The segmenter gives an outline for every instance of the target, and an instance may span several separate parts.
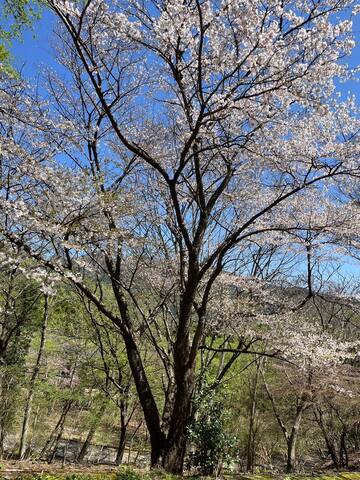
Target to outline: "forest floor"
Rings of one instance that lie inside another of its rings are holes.
[[[149,471],[134,469],[124,466],[119,467],[110,465],[63,464],[55,462],[50,464],[44,462],[28,461],[5,460],[0,463],[0,479],[37,480],[143,480],[180,480],[180,477],[173,476],[160,471]],[[221,476],[221,480],[360,480],[360,472],[335,472],[329,471],[325,473],[316,472],[304,474],[288,475],[290,474],[256,474],[252,475],[246,474],[234,474]],[[210,480],[209,478],[201,477],[192,477],[188,475],[181,478]]]

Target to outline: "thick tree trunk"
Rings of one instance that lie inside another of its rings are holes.
[[[192,308],[196,289],[196,276],[193,271],[192,275],[189,273],[187,289],[184,293],[181,300],[179,318],[179,322],[176,340],[174,347],[174,374],[176,387],[174,401],[174,405],[171,417],[169,429],[163,454],[162,465],[167,472],[175,474],[181,474],[183,470],[187,441],[187,429],[191,413],[191,407],[195,384],[195,377],[194,373],[197,347],[195,339],[197,334],[199,342],[201,329],[197,329],[191,345],[190,340],[190,332]]]
[[[327,445],[328,451],[332,460],[334,469],[338,469],[340,466],[340,462],[337,453],[335,445],[330,441],[325,443],[327,443]]]
[[[121,323],[114,319],[113,320],[119,328],[125,344],[127,357],[144,416],[150,438],[151,450],[151,465],[154,466],[158,465],[161,458],[165,443],[165,435],[161,427],[161,421],[159,411],[147,377],[146,373],[138,347],[132,331],[132,325],[127,304],[120,291],[117,283],[113,279],[112,284],[121,317]],[[107,259],[109,270],[112,274],[113,278],[116,278],[111,261]]]
[[[45,343],[46,332],[48,320],[48,297],[49,296],[45,295],[44,304],[44,309],[43,322],[41,332],[41,336],[39,348],[37,357],[33,372],[31,377],[28,396],[26,402],[23,421],[21,435],[20,439],[19,454],[19,458],[22,459],[25,457],[26,449],[26,444],[29,427],[30,418],[32,406],[33,397],[35,392],[35,386],[36,382],[40,369]]]
[[[296,444],[289,441],[287,448],[287,463],[286,472],[289,473],[293,473],[296,469],[295,465],[296,459]]]
[[[286,472],[289,473],[293,473],[296,469],[296,439],[290,438],[287,445],[287,463]]]
[[[180,306],[179,323],[176,340],[174,347],[174,371],[176,390],[175,388],[174,404],[171,416],[168,434],[164,433],[158,408],[148,380],[139,350],[132,331],[132,325],[127,305],[116,283],[113,281],[113,288],[117,301],[122,321],[118,324],[125,344],[128,360],[143,412],[150,438],[151,450],[151,467],[157,467],[161,466],[170,473],[182,473],[186,448],[187,429],[191,408],[191,402],[195,385],[194,376],[194,368],[198,343],[193,341],[192,348],[190,344],[190,332],[192,308],[196,289],[196,274],[193,272],[188,279],[187,291],[183,295]],[[108,262],[109,270],[113,271],[110,260]],[[200,328],[198,339],[200,339]]]
[[[163,455],[162,466],[168,473],[181,474],[183,470],[184,460],[186,451],[187,437],[187,429],[191,411],[191,404],[194,387],[194,377],[193,368],[185,370],[183,377],[183,381],[180,385],[177,381],[177,388],[170,426]]]

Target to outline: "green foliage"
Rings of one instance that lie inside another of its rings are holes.
[[[20,38],[24,28],[28,28],[32,26],[34,21],[35,20],[40,18],[40,11],[41,1],[37,0],[4,0],[0,20],[1,20],[0,29],[0,37],[8,41],[12,38]]]
[[[220,461],[226,464],[229,463],[232,457],[235,438],[225,432],[225,415],[223,403],[211,397],[200,401],[199,415],[197,419],[189,429],[189,438],[195,449],[190,455],[190,464],[198,470],[202,475],[212,475]]]
[[[152,469],[148,472],[144,473],[123,465],[119,470],[119,471],[116,475],[116,480],[177,480],[182,477],[178,475],[172,474],[165,471],[161,469]],[[192,480],[194,477],[185,477],[189,480]]]
[[[10,65],[10,54],[8,49],[5,44],[0,44],[0,71],[4,70],[7,75],[11,74],[12,72]]]
[[[68,475],[65,478],[65,480],[90,480],[94,477],[88,474],[72,473],[74,474]]]
[[[35,20],[40,19],[40,13],[41,1],[37,0],[3,0],[0,16],[0,73],[4,71],[6,75],[15,76],[15,70],[13,69],[11,64],[12,58],[9,51],[12,39],[16,38],[20,39],[23,31],[26,28],[31,28]]]
[[[27,476],[21,476],[22,480],[31,480],[29,479],[38,480],[103,480],[101,479],[114,480],[114,474],[87,474],[81,473],[75,472],[77,473],[66,474],[62,475],[60,474],[44,473],[37,475],[31,476],[25,475]]]

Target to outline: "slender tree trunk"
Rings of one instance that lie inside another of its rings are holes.
[[[0,429],[0,459],[3,459],[4,457],[4,449],[5,435],[5,431],[4,427],[3,422],[1,422]]]
[[[86,438],[79,453],[77,457],[77,461],[82,462],[87,454],[89,448],[92,442],[97,429],[99,426],[106,409],[106,402],[104,401],[101,405],[101,406],[95,417],[93,422],[92,423]]]
[[[257,394],[258,382],[259,378],[260,364],[258,360],[255,376],[253,382],[251,393],[251,400],[249,420],[249,430],[247,450],[247,462],[246,471],[253,473],[254,469],[255,459],[255,434],[256,436],[255,427],[255,422],[257,403]]]
[[[270,390],[265,379],[264,373],[261,370],[260,372],[262,376],[264,385],[272,405],[274,414],[277,421],[282,430],[287,446],[287,462],[286,471],[289,473],[294,472],[296,468],[296,447],[302,415],[306,407],[306,399],[303,393],[298,400],[295,417],[292,426],[290,433],[286,425],[283,421],[280,415],[276,404],[275,399]]]
[[[64,467],[66,463],[67,456],[68,450],[69,441],[67,438],[67,440],[64,447],[64,454],[62,462],[62,467]]]
[[[130,330],[122,325],[119,325],[126,348],[127,356],[139,399],[144,415],[150,438],[151,450],[151,465],[154,466],[159,464],[165,444],[165,436],[161,426],[161,421],[157,405],[149,384],[141,357],[135,341]],[[125,310],[122,314],[123,318],[127,316],[127,307],[122,304],[120,298],[119,303],[120,311]],[[130,320],[127,321],[130,325]]]
[[[315,418],[322,432],[327,448],[329,454],[332,460],[334,468],[339,468],[340,463],[336,448],[335,443],[328,434],[327,430],[324,423],[323,417],[323,413],[320,408],[317,408],[314,412]]]
[[[65,422],[67,415],[70,410],[73,403],[73,401],[69,400],[66,404],[63,410],[60,420],[58,432],[54,442],[53,443],[52,447],[52,451],[47,461],[50,463],[53,461],[64,430]]]
[[[120,431],[119,442],[117,451],[116,460],[115,461],[116,465],[120,465],[122,462],[125,446],[126,441],[127,421],[126,417],[127,415],[127,407],[126,402],[122,400],[120,403]]]
[[[162,421],[161,425],[164,432],[168,432],[170,423],[172,410],[174,405],[174,399],[175,387],[173,379],[170,379],[166,388],[165,392],[165,397],[163,410],[162,415]]]
[[[120,434],[118,447],[117,449],[117,453],[115,461],[116,465],[121,465],[123,460],[124,450],[125,452],[126,438],[126,426],[125,428],[121,428]]]
[[[43,322],[41,330],[41,335],[39,348],[37,357],[33,372],[31,377],[28,396],[26,402],[23,421],[21,434],[20,441],[19,454],[19,458],[22,459],[25,457],[26,449],[26,444],[29,426],[33,397],[35,392],[35,388],[36,382],[40,369],[45,343],[47,325],[48,321],[49,312],[49,302],[48,297],[49,296],[45,295],[44,302],[44,309]]]
[[[347,433],[346,428],[344,428],[341,435],[340,442],[339,456],[340,462],[340,467],[348,467],[348,455],[346,445],[346,435]]]
[[[67,400],[64,405],[59,419],[50,436],[42,450],[39,456],[40,460],[46,457],[49,451],[57,441],[59,437],[59,431],[60,433],[60,438],[63,430],[66,417],[71,407],[73,402],[71,400]]]

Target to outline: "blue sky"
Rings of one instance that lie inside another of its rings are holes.
[[[55,23],[53,15],[48,11],[44,11],[40,20],[36,22],[32,30],[27,30],[24,32],[22,40],[14,40],[12,46],[11,51],[16,67],[22,70],[25,76],[36,76],[39,72],[41,74],[42,66],[46,65],[48,66],[54,63],[53,59],[52,50],[53,27]]]

